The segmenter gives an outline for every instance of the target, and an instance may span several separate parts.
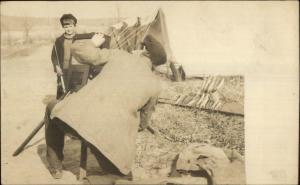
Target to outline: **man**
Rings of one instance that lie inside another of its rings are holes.
[[[102,63],[107,63],[99,76],[89,83],[78,92],[65,97],[62,101],[53,103],[48,105],[45,118],[46,124],[46,130],[47,158],[50,165],[50,171],[54,178],[62,178],[62,168],[64,137],[64,133],[70,133],[87,142],[92,151],[96,156],[102,169],[109,173],[122,176],[130,174],[131,170],[131,165],[135,156],[135,141],[140,124],[141,129],[146,128],[150,117],[156,103],[160,88],[159,82],[157,78],[152,72],[152,67],[166,63],[166,54],[162,45],[151,36],[147,36],[144,41],[147,50],[147,54],[144,53],[140,55],[132,54],[119,50],[96,50],[99,60],[91,60],[90,65],[98,65]],[[79,58],[74,49],[71,53]]]
[[[65,14],[60,18],[60,22],[64,30],[64,34],[57,38],[53,47],[52,52],[51,58],[54,69],[54,71],[57,75],[57,90],[56,99],[62,98],[65,93],[64,90],[67,92],[71,90],[69,75],[70,71],[71,64],[76,64],[77,62],[71,54],[71,47],[72,43],[76,40],[85,39],[89,39],[93,37],[95,33],[77,34],[76,31],[77,19],[71,14]],[[100,48],[104,47],[108,47],[108,44],[110,40],[109,36],[105,36],[105,42]],[[95,73],[100,72],[98,68],[93,68],[89,70],[91,73]],[[92,79],[95,74],[90,74]]]
[[[57,92],[56,97],[57,99],[61,98],[64,93],[64,90],[67,90],[68,86],[68,78],[67,80],[69,65],[70,67],[71,57],[72,59],[70,50],[72,42],[73,39],[76,33],[75,28],[76,30],[77,19],[71,14],[64,14],[60,19],[61,24],[64,30],[64,34],[57,38],[53,47],[52,52],[51,59],[53,64],[54,70],[54,71],[57,75]],[[63,89],[63,85],[65,85],[65,89]]]

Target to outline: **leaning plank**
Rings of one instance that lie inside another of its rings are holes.
[[[236,103],[224,104],[221,109],[222,110],[218,110],[210,109],[202,107],[198,107],[190,106],[182,104],[177,104],[172,100],[164,98],[160,98],[159,97],[158,102],[164,104],[169,104],[175,106],[183,107],[186,108],[190,108],[202,110],[210,112],[214,112],[221,113],[225,114],[232,115],[244,116],[244,112],[243,107],[242,105]]]

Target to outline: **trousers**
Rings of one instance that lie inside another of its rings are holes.
[[[69,134],[76,137],[81,140],[85,141],[93,154],[94,154],[99,164],[100,169],[105,173],[113,174],[122,176],[122,175],[115,165],[108,160],[99,150],[90,143],[80,136],[76,130],[75,130],[58,118],[50,119],[50,114],[52,109],[59,100],[54,100],[48,104],[46,108],[45,117],[44,119],[45,123],[45,134],[47,149],[46,157],[50,167],[50,171],[52,169],[62,170],[62,162],[64,158],[63,150],[64,148],[64,138],[66,134]]]

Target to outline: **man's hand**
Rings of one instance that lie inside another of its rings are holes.
[[[100,47],[105,41],[104,34],[100,33],[96,33],[91,39],[93,44],[94,44],[95,47]]]
[[[62,70],[57,64],[56,67],[56,72],[58,76],[62,76],[63,74]]]

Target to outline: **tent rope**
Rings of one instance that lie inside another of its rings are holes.
[[[144,28],[143,27],[139,27],[136,32],[133,32],[128,35],[125,37],[115,41],[119,41],[118,42],[120,47],[121,48],[125,45],[127,41],[132,39],[138,35],[138,34],[142,32]],[[115,49],[117,48],[115,43],[114,45],[110,48]],[[119,42],[120,41],[121,39],[121,42]]]
[[[118,42],[123,45],[125,43],[123,42],[129,39],[133,39],[131,38],[134,37],[136,33],[133,32],[131,33],[125,37],[122,38],[122,37],[119,39],[115,39],[115,42]],[[113,48],[117,45],[115,44],[111,47]]]
[[[122,39],[123,41],[121,42],[122,44],[121,48],[122,46],[123,48],[124,42],[128,42],[129,37],[131,40],[132,38],[132,33],[133,35],[133,36],[137,36],[138,33],[140,33],[140,31],[137,31],[137,30],[141,29],[140,30],[144,29],[144,26],[141,26],[136,29],[136,34],[135,32],[133,32],[131,33],[124,38],[121,37],[121,38],[115,41],[120,41]],[[149,23],[148,24],[142,40],[143,40],[149,29],[151,25],[157,21],[157,19],[155,19]],[[125,30],[128,31],[130,27],[126,27],[119,35],[123,34],[123,32],[125,36]],[[112,48],[115,49],[116,44],[114,44]]]

